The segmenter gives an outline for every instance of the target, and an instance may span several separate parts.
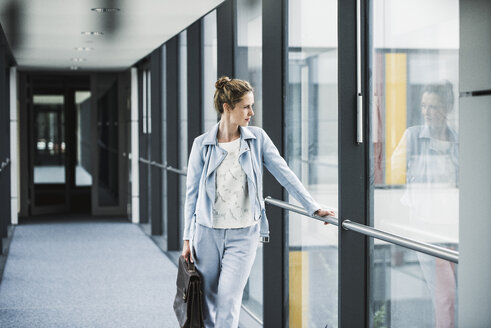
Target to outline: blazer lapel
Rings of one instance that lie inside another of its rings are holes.
[[[250,149],[249,142],[241,138],[240,145],[239,158],[239,162],[241,166],[249,181],[251,181],[255,190],[256,184],[253,165],[251,155],[252,157],[252,153]]]

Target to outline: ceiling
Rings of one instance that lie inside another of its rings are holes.
[[[0,0],[0,21],[18,66],[25,69],[84,70],[119,70],[129,67],[221,3],[224,0],[47,0]],[[109,12],[98,12],[92,8],[117,8],[120,10]],[[82,32],[102,32],[102,35],[83,35]]]

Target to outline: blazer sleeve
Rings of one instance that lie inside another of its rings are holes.
[[[183,236],[183,240],[190,240],[192,237],[192,232],[194,228],[196,220],[194,216],[198,197],[200,180],[203,169],[204,161],[201,155],[201,147],[196,138],[193,143],[189,157],[186,181],[186,196],[184,210],[184,220],[185,222]]]
[[[266,167],[283,187],[298,201],[302,204],[303,208],[312,216],[317,210],[321,209],[320,205],[315,201],[292,170],[288,166],[284,158],[280,155],[278,150],[269,137],[264,131],[261,131],[263,135],[263,162]]]

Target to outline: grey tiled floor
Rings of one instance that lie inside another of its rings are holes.
[[[139,227],[130,223],[114,222],[78,222],[62,223],[25,224],[16,227],[10,248],[0,288],[0,327],[178,327],[172,308],[172,304],[175,292],[176,267],[142,231]]]

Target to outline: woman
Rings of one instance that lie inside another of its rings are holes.
[[[447,118],[453,108],[454,101],[453,88],[451,82],[427,84],[423,89],[421,99],[421,111],[424,121],[424,125],[412,126],[406,130],[391,158],[393,174],[400,174],[407,171],[406,178],[407,184],[422,183],[426,184],[436,183],[454,186],[458,185],[458,134],[449,124]]]
[[[392,156],[392,170],[398,174],[406,172],[406,189],[402,198],[401,202],[410,209],[410,222],[405,225],[418,239],[432,243],[436,243],[447,248],[452,248],[456,245],[447,241],[458,240],[458,197],[459,151],[458,134],[449,124],[448,117],[453,109],[454,101],[453,85],[447,81],[442,83],[427,84],[423,89],[421,96],[421,111],[424,121],[424,125],[412,126],[406,130]],[[455,327],[456,284],[455,267],[453,263],[427,255],[418,252],[417,255],[424,278],[431,295],[435,316],[435,327]]]
[[[243,291],[252,267],[260,237],[269,237],[269,231],[262,194],[263,163],[281,184],[300,202],[310,215],[315,214],[321,216],[334,215],[334,212],[321,209],[287,165],[266,133],[258,127],[248,127],[253,113],[254,100],[253,89],[247,81],[222,77],[215,84],[214,106],[222,119],[211,130],[195,139],[189,157],[185,214],[184,244],[182,254],[186,259],[194,262],[203,279],[205,327],[228,328],[238,327],[240,309]]]

